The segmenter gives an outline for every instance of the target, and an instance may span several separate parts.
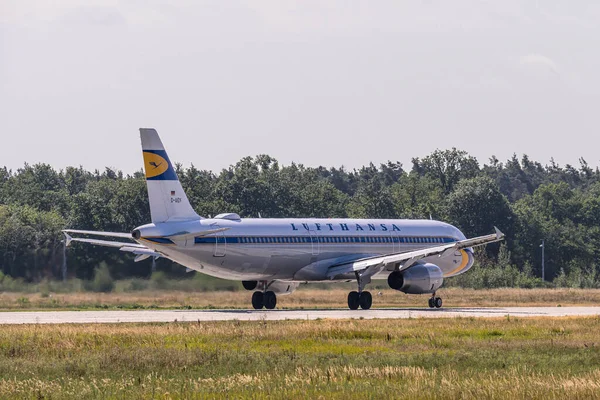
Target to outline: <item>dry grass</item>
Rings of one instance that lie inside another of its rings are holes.
[[[600,340],[598,336],[600,318],[494,319],[459,318],[434,320],[389,320],[238,322],[99,325],[47,325],[3,326],[0,330],[0,398],[347,398],[500,398],[525,399],[600,398]]]
[[[127,293],[86,293],[52,294],[48,297],[37,294],[0,293],[0,309],[8,310],[17,309],[58,309],[123,308],[127,309],[138,308],[249,308],[251,292],[244,291],[232,292],[226,291],[189,293],[191,292],[142,291]],[[519,306],[553,306],[600,305],[600,289],[501,289],[481,290],[454,288],[449,288],[438,291],[444,300],[444,305],[448,307]],[[278,308],[345,308],[347,295],[352,286],[334,286],[329,290],[312,289],[308,285],[291,295],[278,297]],[[408,295],[389,289],[370,289],[374,296],[373,307],[427,307],[427,295]]]

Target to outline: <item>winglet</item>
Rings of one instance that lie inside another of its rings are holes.
[[[495,225],[494,227],[495,233],[498,240],[500,240],[504,238],[505,236],[505,234],[500,231]]]
[[[69,247],[73,239],[67,232],[63,230],[64,231],[62,231],[65,237],[65,247]]]

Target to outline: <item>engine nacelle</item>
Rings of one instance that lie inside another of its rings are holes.
[[[249,290],[254,290],[257,288],[258,284],[258,282],[256,281],[242,281],[242,286],[243,284],[244,289]]]
[[[437,265],[426,263],[413,266],[404,271],[393,271],[388,277],[388,283],[391,288],[409,294],[416,294],[433,293],[443,284],[443,273]]]

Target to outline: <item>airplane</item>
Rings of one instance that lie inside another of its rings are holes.
[[[135,255],[135,261],[163,257],[197,272],[225,279],[241,281],[246,290],[253,291],[251,302],[253,309],[275,309],[278,296],[290,294],[302,283],[355,281],[358,289],[347,294],[348,307],[352,310],[372,308],[372,294],[364,288],[375,279],[386,279],[390,288],[409,294],[431,294],[428,304],[430,308],[442,308],[443,301],[436,293],[445,279],[466,272],[474,263],[473,248],[503,240],[505,235],[496,228],[493,234],[467,239],[459,229],[447,223],[431,220],[385,219],[243,218],[234,213],[223,213],[211,218],[203,218],[193,210],[155,128],[140,128],[140,134],[152,223],[135,228],[131,233],[93,231],[69,229],[63,231],[68,245],[75,242],[112,247]],[[88,236],[114,238],[106,240]]]

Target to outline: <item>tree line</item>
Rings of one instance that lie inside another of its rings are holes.
[[[585,286],[598,285],[600,242],[600,171],[591,167],[581,158],[578,167],[570,165],[560,166],[552,160],[546,165],[515,155],[504,163],[493,157],[482,165],[466,152],[455,149],[437,150],[423,158],[414,158],[409,170],[398,162],[364,166],[358,169],[310,167],[295,163],[283,165],[267,154],[244,158],[218,173],[178,164],[176,170],[192,205],[199,214],[208,217],[224,212],[235,212],[245,217],[396,218],[431,218],[448,222],[458,227],[469,237],[491,233],[495,225],[507,235],[506,245],[491,245],[479,254],[479,268],[492,270],[498,266],[516,276],[535,279],[541,275],[541,239],[546,243],[546,279],[557,282],[576,281]],[[61,228],[125,232],[151,220],[143,171],[127,175],[109,168],[92,172],[73,166],[60,171],[46,164],[25,165],[15,171],[0,168],[0,270],[5,275],[34,282],[44,279],[62,279],[65,270]],[[151,274],[151,260],[134,264],[132,257],[121,252],[92,246],[75,245],[67,250],[68,277],[91,279],[97,266],[104,261],[114,278],[143,277]],[[156,267],[171,275],[182,275],[184,269],[160,259]]]

